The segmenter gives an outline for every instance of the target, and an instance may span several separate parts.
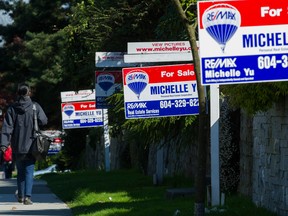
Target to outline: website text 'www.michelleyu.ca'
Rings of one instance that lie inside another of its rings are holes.
[[[163,43],[159,42],[161,43],[152,43],[152,47],[147,46],[146,48],[144,47],[140,47],[136,48],[136,51],[139,52],[161,52],[165,51],[182,52],[187,52],[191,51],[191,49],[190,45],[187,45],[187,43],[180,42],[170,43],[172,42]]]
[[[179,51],[177,52],[191,51],[191,47],[175,47],[177,46],[171,47],[165,47],[164,45],[164,47],[144,48],[136,48],[136,51],[139,52],[154,52],[169,51]]]

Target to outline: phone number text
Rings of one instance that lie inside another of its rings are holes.
[[[198,98],[194,98],[192,99],[187,99],[171,100],[166,100],[160,101],[160,107],[161,109],[172,108],[177,108],[192,107],[199,106],[199,102]]]
[[[288,68],[288,55],[283,55],[278,58],[277,57],[272,55],[273,56],[259,56],[258,59],[258,68],[260,69],[264,69],[277,68],[278,64],[280,67],[280,64],[282,68]]]

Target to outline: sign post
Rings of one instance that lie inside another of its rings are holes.
[[[211,156],[211,202],[212,206],[215,206],[220,205],[220,176],[219,171],[220,167],[219,158],[219,119],[220,115],[219,94],[219,85],[211,85],[210,88],[210,116],[211,114],[210,120],[211,142],[210,152]]]
[[[106,71],[104,72],[96,71],[95,76],[95,83],[96,99],[94,96],[94,100],[96,100],[96,107],[98,104],[100,109],[101,107],[103,112],[104,132],[104,137],[105,159],[105,168],[107,172],[110,171],[110,137],[109,132],[108,113],[108,109],[107,111],[108,106],[105,100],[108,96],[112,95],[116,91],[120,90],[121,71]],[[97,69],[102,68],[121,68],[125,66],[130,66],[133,64],[125,63],[124,60],[124,53],[120,52],[95,52],[95,65]]]
[[[110,136],[109,132],[108,117],[108,111],[107,109],[103,109],[103,116],[104,120],[103,118],[104,124],[104,139],[105,155],[105,168],[108,173],[110,170]]]
[[[140,43],[136,42],[128,43],[128,55],[124,55],[124,61],[134,63],[168,62],[185,61],[192,61],[191,47],[189,41],[174,41],[170,42],[148,42]],[[138,111],[132,109],[133,110],[125,110],[126,114],[132,118],[135,117],[141,118],[144,117],[161,116],[165,114],[160,111],[163,107],[169,108],[167,112],[171,115],[180,115],[181,108],[176,112],[172,114],[171,110],[173,110],[172,106],[175,106],[175,101],[171,102],[171,100],[162,101],[160,96],[160,100],[159,107],[161,103],[162,104],[160,109],[157,107],[157,100],[154,95],[154,97],[149,98],[153,100],[155,104],[151,104],[148,106],[155,107],[156,104],[156,113],[150,114],[144,109],[138,113],[137,115]],[[157,162],[156,177],[155,181],[162,182],[163,178],[163,148],[157,150]],[[170,66],[166,66],[166,68],[163,67],[162,73],[163,77],[161,78],[161,70],[155,68],[156,75],[152,75],[155,83],[158,82],[156,77],[159,76],[159,82],[165,76],[164,74],[168,75],[166,69]],[[123,88],[129,91],[127,88],[133,89],[130,83],[131,88],[129,87],[128,83],[133,82],[133,81],[129,80],[129,75],[127,75],[127,83],[123,78],[123,82],[128,85]],[[172,77],[176,77],[177,81],[179,81],[178,72],[174,71],[173,75],[169,73],[171,75],[169,85],[172,81]],[[194,108],[196,109],[189,114],[198,114],[199,106],[199,101],[197,104]],[[191,76],[189,81],[193,80],[192,82],[196,81],[196,77]],[[182,101],[183,105],[186,100],[185,105],[187,105],[187,100],[185,99]],[[123,77],[126,77],[126,72],[123,71]],[[148,69],[148,73],[151,72],[154,70],[152,69]],[[170,95],[172,98],[176,96],[171,92],[172,94]],[[146,98],[150,94],[146,92]],[[137,71],[131,72],[136,75]],[[140,77],[137,77],[138,81],[140,81]],[[181,70],[181,66],[177,69]],[[144,81],[146,77],[142,77]],[[198,100],[198,92],[197,94],[197,102]],[[137,102],[133,104],[136,104],[140,101],[135,101]],[[140,93],[138,93],[139,97],[140,100]],[[162,99],[164,99],[165,95],[161,95],[164,97]],[[135,78],[134,81],[138,82]],[[172,107],[169,106],[170,102]],[[144,75],[146,73],[144,70]],[[194,67],[193,70],[194,73]],[[125,92],[124,95],[125,98]],[[142,114],[139,113],[142,112]]]

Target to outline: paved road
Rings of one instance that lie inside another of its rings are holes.
[[[46,182],[42,180],[34,180],[33,194],[32,197],[33,205],[24,205],[17,202],[14,195],[16,188],[16,179],[10,179],[8,180],[4,179],[0,179],[0,215],[6,216],[10,215],[18,216],[16,215],[27,216],[36,216],[41,215],[52,216],[72,216],[72,213],[68,206],[63,202],[54,194],[51,191],[47,186]]]

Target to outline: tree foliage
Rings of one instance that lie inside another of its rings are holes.
[[[62,82],[65,69],[65,49],[66,45],[65,36],[61,30],[67,24],[68,20],[67,14],[70,8],[62,6],[68,1],[35,1],[31,0],[28,4],[22,1],[2,1],[1,8],[7,11],[13,19],[12,24],[0,27],[0,33],[3,37],[5,41],[4,46],[0,48],[1,56],[1,68],[2,80],[6,83],[12,82],[16,85],[14,88],[15,90],[18,83],[25,81],[34,86],[42,86],[43,84],[54,86]]]
[[[285,82],[269,82],[271,83],[266,83],[230,85],[225,86],[221,87],[222,92],[229,97],[230,104],[236,108],[241,108],[247,111],[248,113],[253,114],[260,111],[266,111],[271,108],[273,104],[284,98],[288,93],[288,84]]]

